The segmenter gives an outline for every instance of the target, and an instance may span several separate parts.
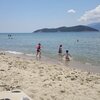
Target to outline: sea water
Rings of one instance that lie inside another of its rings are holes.
[[[53,59],[57,59],[58,55],[58,49],[60,44],[64,45],[63,46],[63,55],[67,49],[71,55],[73,59],[71,60],[87,65],[86,67],[91,66],[93,66],[90,68],[97,69],[100,73],[100,32],[59,32],[45,33],[41,32],[39,33],[4,33],[0,33],[0,51],[5,51],[10,53],[19,54],[24,54],[31,55],[35,56],[36,52],[36,45],[39,43],[43,44],[42,45],[42,56],[48,57],[49,58],[53,60]],[[12,36],[10,37],[9,38],[9,34]]]

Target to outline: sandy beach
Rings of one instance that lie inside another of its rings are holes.
[[[27,57],[22,57],[14,55],[0,53],[0,92],[5,91],[10,91],[14,89],[19,89],[21,90],[29,96],[33,100],[100,100],[100,75],[99,73],[95,74],[88,72],[83,72],[83,71],[67,67],[61,64],[52,64],[47,62],[37,61],[34,59],[30,59]]]

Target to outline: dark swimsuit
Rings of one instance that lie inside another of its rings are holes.
[[[40,48],[42,47],[38,46],[37,48],[37,52],[40,52]]]
[[[62,48],[60,46],[58,53],[62,53]]]

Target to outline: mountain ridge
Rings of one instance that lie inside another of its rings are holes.
[[[98,23],[92,23],[88,24],[88,26],[96,29],[100,31],[100,22],[96,22]]]
[[[55,28],[44,28],[33,31],[33,33],[42,32],[78,32],[91,31],[100,31],[94,28],[89,27],[89,26],[82,25],[78,25],[76,26],[66,27],[66,26]]]

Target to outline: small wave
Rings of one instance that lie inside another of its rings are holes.
[[[35,55],[31,54],[26,54],[27,56],[31,56],[35,57]]]
[[[24,53],[21,52],[13,51],[4,51],[7,53],[18,54],[20,55]]]

